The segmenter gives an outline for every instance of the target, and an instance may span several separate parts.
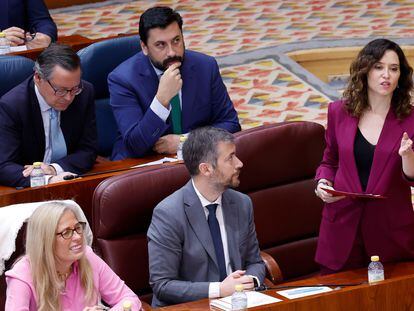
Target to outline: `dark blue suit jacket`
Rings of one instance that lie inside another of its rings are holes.
[[[149,108],[158,88],[159,80],[148,57],[140,52],[119,65],[108,77],[111,104],[120,134],[115,144],[112,157],[115,161],[128,157],[140,157],[151,151],[156,142],[160,137],[173,132],[168,119],[166,123]],[[182,94],[182,131],[186,133],[198,127],[209,125],[225,129],[231,132],[239,131],[240,127],[237,115],[221,77],[217,63],[214,58],[197,52],[186,50],[184,60],[180,70],[183,81]]]
[[[30,186],[29,178],[23,178],[24,165],[43,160],[45,149],[45,139],[44,128],[39,105],[35,92],[32,76],[5,94],[0,100],[0,184],[8,186]],[[61,113],[61,126],[67,147],[67,156],[55,162],[65,170],[78,174],[83,173],[91,169],[96,158],[97,148],[97,138],[95,118],[94,95],[93,88],[90,83],[82,81],[84,88],[81,94],[77,95],[74,100],[66,110]]]
[[[56,25],[52,19],[46,6],[43,0],[1,0],[2,8],[0,11],[0,29],[3,30],[13,26],[18,27],[30,32],[41,32],[51,37],[53,42],[57,40],[57,29]]]

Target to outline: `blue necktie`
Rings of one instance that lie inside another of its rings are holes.
[[[227,276],[223,246],[221,236],[219,224],[216,215],[217,204],[210,204],[206,206],[209,212],[208,219],[208,223],[213,242],[220,275],[220,281],[223,281]]]
[[[59,124],[58,116],[58,112],[54,109],[50,107],[50,125],[49,140],[50,144],[49,145],[51,149],[51,163],[53,163],[67,155],[67,149],[63,134]]]

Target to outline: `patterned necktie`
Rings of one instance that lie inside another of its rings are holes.
[[[54,109],[50,107],[49,113],[50,111],[50,124],[49,141],[49,145],[51,149],[51,163],[53,163],[67,155],[67,149],[63,134],[59,124],[58,116],[58,112]]]
[[[173,131],[174,134],[182,134],[181,117],[181,110],[180,103],[179,94],[177,94],[171,99],[170,103],[172,108],[171,112],[171,116]]]
[[[209,210],[208,219],[208,223],[213,242],[220,275],[220,281],[222,281],[226,278],[227,274],[226,270],[224,253],[219,224],[216,215],[217,204],[210,204],[205,207]]]

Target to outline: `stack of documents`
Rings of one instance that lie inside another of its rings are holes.
[[[333,290],[329,287],[325,286],[315,287],[309,287],[303,286],[305,287],[300,287],[281,291],[277,291],[278,294],[289,299],[293,299],[300,298],[308,296],[327,292],[331,291]]]
[[[281,300],[265,294],[259,292],[253,291],[248,291],[246,292],[248,304],[248,308],[274,303],[281,301]],[[224,310],[232,310],[231,303],[231,296],[230,296],[222,298],[213,300],[210,301],[210,305],[218,308]]]

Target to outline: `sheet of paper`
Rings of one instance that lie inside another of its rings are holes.
[[[178,162],[179,160],[175,158],[167,157],[165,157],[159,160],[146,163],[134,166],[132,168],[144,167],[145,166],[153,165],[165,163],[174,162]]]
[[[321,186],[320,187],[320,188],[334,196],[346,196],[356,198],[362,198],[379,199],[383,199],[387,197],[377,194],[371,194],[357,193],[347,192],[343,191],[335,190]]]
[[[332,291],[333,289],[329,287],[325,286],[322,286],[318,287],[302,287],[285,290],[279,291],[277,291],[277,293],[289,299],[294,299],[308,296],[323,293]]]
[[[283,300],[281,300],[276,298],[259,292],[253,291],[248,291],[244,293],[246,293],[248,302],[248,308],[251,308],[257,306],[269,304],[279,302]],[[231,296],[230,296],[222,298],[211,300],[210,305],[218,308],[224,310],[231,310]]]
[[[10,47],[11,52],[15,52],[26,51],[27,49],[26,45],[23,45],[19,46],[14,46]]]

